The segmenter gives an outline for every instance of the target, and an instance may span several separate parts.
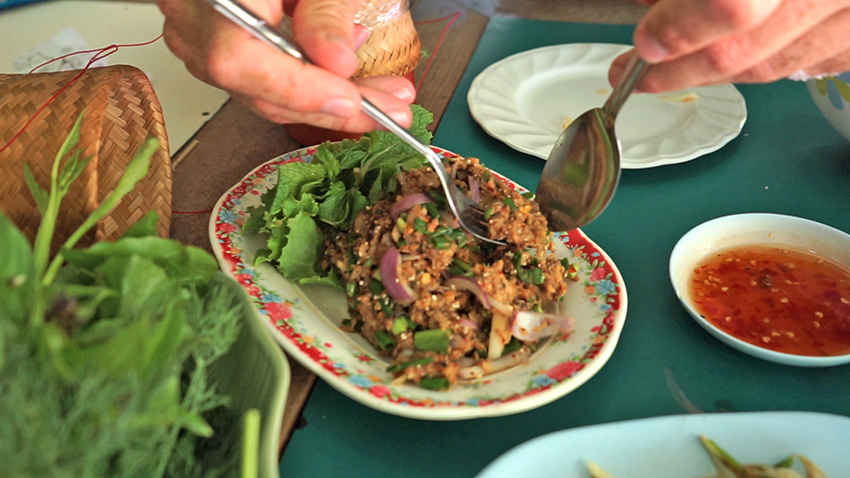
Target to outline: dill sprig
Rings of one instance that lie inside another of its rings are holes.
[[[5,246],[0,265],[0,453],[4,477],[167,477],[212,478],[239,473],[239,453],[219,453],[238,448],[240,418],[228,409],[229,398],[218,393],[208,374],[210,366],[225,355],[240,334],[240,309],[237,299],[224,287],[209,286],[218,266],[208,252],[155,236],[156,216],[148,215],[114,243],[99,242],[87,248],[73,249],[79,239],[128,194],[145,175],[158,144],[152,139],[142,146],[116,187],[51,258],[50,251],[61,201],[88,161],[77,148],[82,114],[55,158],[47,189],[41,187],[29,168],[24,168],[27,182],[43,218],[33,247],[9,219],[0,213],[0,242]]]

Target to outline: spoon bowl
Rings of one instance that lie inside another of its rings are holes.
[[[622,148],[615,131],[616,116],[644,71],[646,64],[634,53],[626,66],[622,80],[602,107],[589,110],[572,122],[556,141],[544,167],[536,192],[536,198],[542,214],[546,217],[552,230],[559,231],[569,231],[587,224],[597,217],[609,203],[619,182]]]

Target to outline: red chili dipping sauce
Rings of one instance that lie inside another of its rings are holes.
[[[850,353],[850,270],[844,267],[808,252],[769,245],[757,245],[724,250],[706,259],[695,269],[691,279],[691,293],[697,312],[721,330],[746,342],[768,349],[785,353],[810,356],[832,356]]]

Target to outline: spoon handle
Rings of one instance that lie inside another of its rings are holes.
[[[636,83],[638,82],[645,70],[646,64],[634,51],[625,68],[621,81],[606,102],[603,109],[613,121],[632,92]]]

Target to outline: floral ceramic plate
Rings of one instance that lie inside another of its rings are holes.
[[[470,113],[486,132],[514,149],[547,160],[555,142],[567,125],[589,109],[602,106],[612,91],[607,78],[608,67],[616,57],[630,49],[628,45],[594,43],[578,43],[549,46],[517,53],[489,66],[474,79],[468,91]],[[739,134],[747,117],[745,99],[732,84],[723,84],[690,88],[673,93],[632,95],[619,113],[616,124],[617,134],[622,144],[622,169],[640,169],[688,161],[719,149]]]
[[[627,301],[626,290],[620,273],[604,252],[580,231],[558,234],[560,253],[579,269],[578,281],[570,284],[560,311],[576,319],[576,329],[570,336],[552,340],[537,351],[527,363],[487,377],[479,382],[457,386],[447,391],[433,391],[410,385],[391,385],[392,375],[386,372],[388,362],[361,336],[341,331],[337,326],[348,316],[345,293],[328,287],[316,285],[299,286],[289,282],[269,263],[253,266],[254,252],[265,245],[264,236],[241,233],[242,225],[248,217],[247,208],[260,205],[260,195],[277,184],[277,166],[288,161],[311,161],[315,147],[295,151],[263,164],[223,195],[213,212],[210,223],[212,248],[224,272],[233,276],[252,296],[258,317],[288,354],[346,395],[370,407],[396,415],[428,420],[451,420],[512,414],[544,405],[574,390],[599,371],[613,353],[626,317]],[[434,147],[440,155],[454,154]],[[522,188],[506,179],[512,187]]]

